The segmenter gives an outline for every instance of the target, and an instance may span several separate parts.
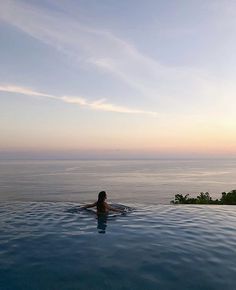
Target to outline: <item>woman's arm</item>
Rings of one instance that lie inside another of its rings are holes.
[[[83,209],[91,208],[96,206],[97,202],[93,202],[95,203],[89,204],[82,206]]]
[[[116,209],[116,208],[109,206],[111,205],[106,204],[107,209],[111,211],[118,212],[119,212],[123,213],[124,211],[120,209]]]

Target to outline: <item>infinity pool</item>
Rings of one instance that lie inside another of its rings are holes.
[[[236,265],[236,207],[230,206],[147,206],[139,204],[129,206],[136,208],[131,212],[99,218],[92,212],[75,210],[77,205],[73,203],[25,202],[17,202],[9,203],[3,202],[0,206],[0,289],[7,290],[48,289],[52,290],[89,289],[142,289],[146,290],[151,289],[215,289],[235,289]]]

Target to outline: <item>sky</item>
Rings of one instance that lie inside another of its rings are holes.
[[[0,158],[149,158],[236,157],[236,151],[236,81],[236,2],[228,0],[181,0],[175,1],[149,0],[145,1],[133,0],[89,0],[56,0],[27,1],[19,0],[2,0],[0,12]]]

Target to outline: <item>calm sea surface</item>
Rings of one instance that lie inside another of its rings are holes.
[[[116,202],[128,203],[138,202],[149,204],[169,204],[176,193],[193,194],[209,191],[213,197],[220,197],[220,192],[236,189],[236,160],[156,160],[150,161],[130,160],[128,161],[6,161],[8,162],[0,161],[0,200],[29,201],[71,201],[80,202],[94,200],[97,196],[98,191],[107,190],[109,199]]]
[[[234,290],[236,273],[236,206],[226,206],[168,205],[175,193],[197,193],[201,191],[208,191],[218,197],[220,192],[236,188],[236,161],[203,161],[54,161],[0,162],[0,290],[152,290]],[[112,203],[124,204],[129,207],[125,213],[98,217],[93,211],[79,209],[79,204],[96,199],[97,192],[103,189],[107,190]]]

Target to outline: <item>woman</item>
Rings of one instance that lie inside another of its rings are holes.
[[[101,191],[98,195],[98,200],[95,202],[94,203],[83,206],[84,209],[91,208],[96,206],[97,208],[97,214],[106,214],[110,211],[119,212],[123,212],[123,210],[117,209],[112,207],[106,203],[107,196],[105,191]]]

